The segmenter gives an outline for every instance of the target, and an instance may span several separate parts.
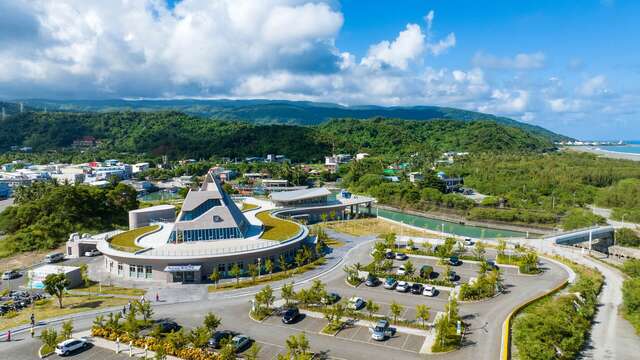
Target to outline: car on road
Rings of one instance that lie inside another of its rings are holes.
[[[85,257],[92,257],[101,255],[101,253],[100,251],[96,249],[91,249],[93,250],[87,251],[84,254]]]
[[[459,256],[451,256],[449,259],[449,264],[453,266],[458,266],[462,264],[462,261],[457,257]]]
[[[2,280],[9,280],[20,277],[20,273],[16,270],[11,270],[3,272],[2,276]]]
[[[430,279],[434,270],[432,266],[428,265],[423,265],[420,269],[420,273],[419,271],[420,277],[427,279]]]
[[[434,286],[429,285],[425,285],[423,289],[422,295],[430,297],[433,297],[437,295],[438,291]]]
[[[419,283],[414,283],[411,287],[411,293],[414,294],[418,295],[422,294],[423,290],[423,285]]]
[[[398,276],[399,275],[405,275],[406,273],[406,269],[405,265],[400,265],[396,272]]]
[[[405,253],[399,252],[398,251],[395,255],[395,259],[398,260],[402,261],[408,259],[408,257]]]
[[[233,345],[236,351],[237,352],[241,351],[246,348],[250,345],[251,341],[249,337],[241,334],[242,335],[237,335],[232,338],[231,342]]]
[[[283,315],[282,320],[283,323],[288,324],[294,323],[299,317],[300,315],[299,309],[297,307],[293,307],[286,310]]]
[[[223,345],[222,344],[224,341],[232,339],[234,335],[231,331],[224,330],[222,331],[215,331],[213,335],[209,338],[208,343],[209,347],[214,348],[219,348]]]
[[[386,320],[379,320],[373,328],[370,328],[371,336],[372,339],[378,341],[383,341],[389,337],[393,336],[395,330],[389,327],[389,322]]]
[[[395,290],[398,292],[402,292],[404,293],[409,291],[410,285],[408,282],[403,281],[399,281],[396,286]]]
[[[44,261],[46,263],[53,263],[60,262],[64,260],[64,253],[59,252],[57,253],[52,253],[45,256]]]
[[[333,292],[326,294],[321,300],[322,304],[329,305],[333,304],[337,302],[341,299],[340,295],[334,292]]]
[[[88,348],[88,343],[83,339],[77,339],[73,338],[61,342],[56,345],[55,352],[58,355],[62,356],[66,356],[73,352],[77,350],[84,349]]]
[[[464,245],[468,246],[472,246],[474,243],[474,241],[470,238],[465,238],[463,242],[464,244]]]
[[[369,274],[366,279],[365,284],[368,287],[375,287],[379,285],[380,283],[380,281],[376,276]]]
[[[386,289],[394,289],[398,283],[395,278],[391,277],[387,277],[384,282],[383,287]]]
[[[351,297],[348,302],[348,306],[349,308],[354,310],[358,310],[362,308],[366,305],[366,303],[362,298],[358,297]]]

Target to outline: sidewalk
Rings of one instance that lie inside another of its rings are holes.
[[[93,344],[95,346],[110,350],[116,353],[116,342],[110,341],[103,338],[91,336],[90,330],[88,330],[72,334],[74,338],[82,338]],[[131,355],[135,357],[144,358],[154,358],[156,353],[148,349],[145,355],[145,350],[134,346],[131,349]],[[119,354],[129,355],[130,351],[129,344],[119,343]],[[179,360],[181,359],[174,356],[167,355],[166,358],[168,360]]]

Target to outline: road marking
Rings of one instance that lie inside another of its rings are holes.
[[[405,349],[406,344],[410,337],[411,336],[413,335],[407,335],[404,342],[403,341],[403,346],[402,344],[401,349]]]

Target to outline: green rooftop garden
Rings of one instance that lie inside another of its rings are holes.
[[[275,217],[268,211],[264,211],[255,215],[264,225],[264,232],[260,239],[269,240],[282,241],[287,240],[298,234],[300,230],[300,226],[296,223],[292,221],[279,219]]]
[[[117,250],[128,252],[135,252],[144,248],[135,245],[135,240],[139,237],[148,233],[158,230],[160,226],[158,225],[150,225],[121,233],[111,238],[110,243],[111,247]]]

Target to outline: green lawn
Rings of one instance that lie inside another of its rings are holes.
[[[135,288],[130,288],[114,286],[104,285],[100,286],[99,284],[93,284],[87,287],[79,288],[74,289],[82,292],[95,293],[114,295],[123,295],[134,296],[138,297],[145,294],[147,290]]]
[[[129,252],[135,252],[143,249],[135,244],[135,239],[147,233],[157,230],[159,227],[159,225],[151,225],[124,232],[115,236],[111,238],[110,243],[112,247],[118,250]]]
[[[249,211],[257,208],[258,206],[258,205],[250,203],[243,202],[241,211],[246,212],[244,211]]]
[[[282,241],[287,240],[298,234],[300,230],[300,226],[296,223],[292,221],[279,219],[271,215],[270,211],[264,211],[255,215],[264,225],[264,232],[260,239]]]

